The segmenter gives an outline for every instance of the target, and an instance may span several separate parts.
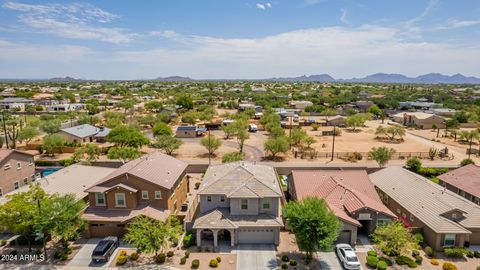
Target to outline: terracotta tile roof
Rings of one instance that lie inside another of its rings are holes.
[[[193,227],[195,229],[222,228],[256,227],[283,227],[283,222],[281,218],[266,214],[252,215],[230,215],[229,209],[225,208],[218,208],[199,217],[195,220]]]
[[[480,198],[480,167],[473,164],[471,164],[459,168],[438,176],[438,178],[447,183],[473,195]]]
[[[119,168],[96,183],[95,186],[109,181],[119,176],[127,174],[135,176],[170,190],[185,171],[188,165],[187,163],[174,158],[168,155],[156,151],[152,153],[131,161],[123,165]]]
[[[291,177],[295,190],[295,196],[297,200],[301,200],[306,197],[313,196],[319,197],[324,199],[330,208],[340,219],[360,226],[360,222],[349,216],[359,210],[365,208],[380,212],[388,216],[396,217],[381,201],[365,170],[294,170]]]
[[[377,187],[398,203],[428,227],[438,233],[463,233],[468,234],[471,232],[467,228],[474,228],[478,230],[480,227],[480,207],[472,202],[434,183],[428,179],[407,170],[401,167],[391,166],[370,174],[370,178],[376,187]],[[464,213],[465,218],[456,222],[444,217],[444,214],[456,209],[461,209]]]
[[[108,209],[104,207],[97,207],[91,206],[87,208],[83,214],[83,218],[90,222],[105,222],[107,221],[125,223],[136,217],[142,215],[158,220],[163,221],[167,219],[170,214],[169,210],[155,208],[150,205],[141,203],[143,204],[137,204],[137,208],[133,210],[129,209]]]
[[[252,198],[275,197],[282,197],[282,192],[276,174],[273,168],[269,166],[243,162],[233,162],[231,163],[210,166],[206,172],[198,193],[201,194],[220,194],[235,198]]]

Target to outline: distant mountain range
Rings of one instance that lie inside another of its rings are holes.
[[[173,82],[174,82],[195,81],[192,78],[179,76],[171,76],[167,77],[159,77],[154,80],[158,81]]]

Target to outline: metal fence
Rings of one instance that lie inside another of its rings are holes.
[[[396,153],[392,155],[392,160],[400,160],[407,159],[411,157],[417,157],[421,159],[428,158],[429,158],[429,152],[396,152]],[[369,159],[368,156],[368,152],[334,152],[333,157],[339,159],[346,159],[354,155],[361,155],[363,159]],[[330,158],[332,157],[332,153],[330,152],[317,152],[316,155],[317,158]]]

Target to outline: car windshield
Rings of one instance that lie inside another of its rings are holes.
[[[350,257],[346,257],[346,260],[349,262],[358,262],[358,261],[357,257],[356,257],[348,256]]]
[[[113,241],[111,240],[103,240],[98,243],[93,252],[93,255],[103,255],[110,247],[113,243]]]

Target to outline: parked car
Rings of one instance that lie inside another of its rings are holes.
[[[248,131],[251,132],[257,132],[257,125],[253,124],[249,124],[248,127]]]
[[[346,244],[337,244],[335,249],[338,257],[340,261],[345,269],[360,269],[360,263],[356,255],[354,250],[350,245]]]
[[[119,245],[119,241],[118,237],[114,236],[108,236],[99,242],[92,253],[92,260],[96,262],[108,262],[115,249],[117,249]]]

